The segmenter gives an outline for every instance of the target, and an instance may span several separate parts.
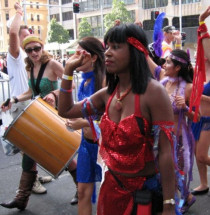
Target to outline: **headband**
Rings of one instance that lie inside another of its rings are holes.
[[[37,42],[41,44],[42,45],[44,45],[43,41],[38,37],[34,35],[30,35],[26,37],[25,37],[22,43],[24,49],[26,45],[32,42]]]
[[[148,52],[144,45],[138,40],[136,38],[132,37],[128,37],[127,40],[128,44],[129,43],[142,52],[147,56],[148,56]]]
[[[185,64],[189,64],[188,63],[185,59],[175,56],[171,54],[167,57],[171,57],[170,58]]]

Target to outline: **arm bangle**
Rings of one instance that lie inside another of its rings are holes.
[[[71,93],[73,89],[72,88],[68,90],[61,88],[60,87],[60,91],[66,93]]]
[[[73,80],[73,76],[69,76],[64,74],[62,75],[62,79],[67,80],[71,80],[72,81]]]
[[[201,21],[200,23],[199,21],[199,25],[205,24],[205,21]]]

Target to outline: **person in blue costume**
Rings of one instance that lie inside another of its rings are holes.
[[[12,104],[29,100],[33,97],[39,95],[49,104],[54,107],[56,107],[57,92],[58,84],[58,78],[62,78],[63,72],[63,68],[61,64],[54,60],[53,60],[51,55],[44,50],[44,46],[43,42],[40,38],[35,35],[31,34],[24,38],[22,42],[22,46],[27,54],[27,56],[25,60],[26,64],[26,71],[28,72],[29,80],[29,89],[24,93],[18,96],[11,99],[8,106],[2,105],[1,107],[3,111],[7,110],[11,108]],[[23,171],[21,176],[19,188],[16,196],[11,202],[5,203],[1,203],[1,206],[8,208],[18,208],[19,210],[23,210],[26,208],[32,189],[35,180],[37,175],[37,165],[35,161],[25,154],[24,153],[22,161],[22,167]],[[74,160],[69,166],[69,170],[72,177],[76,179],[76,163]],[[43,70],[43,74],[44,75],[40,76],[41,70]],[[37,86],[38,79],[41,81]],[[45,68],[42,66],[45,65]]]
[[[79,201],[78,202],[78,215],[92,215],[92,208],[91,197],[92,195],[92,201],[94,204],[96,200],[95,187],[95,182],[100,182],[102,177],[102,172],[101,168],[97,163],[98,143],[95,139],[88,121],[82,118],[67,120],[67,125],[71,128],[75,130],[82,129],[82,135],[81,144],[78,152],[77,167],[78,194]],[[79,88],[78,95],[78,100],[80,101],[90,96],[97,91],[102,88],[103,83],[104,79],[105,70],[104,55],[104,48],[101,42],[97,39],[93,37],[87,37],[79,41],[77,49],[75,55],[68,60],[70,61],[76,57],[80,52],[85,51],[91,54],[83,60],[83,64],[76,69],[76,71],[82,71],[82,81]]]
[[[196,142],[196,147],[195,154],[200,180],[200,185],[193,189],[192,194],[195,195],[200,195],[207,194],[209,190],[208,183],[207,169],[210,164],[210,157],[208,154],[210,143],[209,144],[210,132],[210,111],[209,107],[210,97],[210,81],[209,81],[205,83],[202,98],[201,96],[200,111],[200,118],[199,122],[195,123],[192,124],[192,129]],[[210,63],[207,59],[205,63],[206,65],[206,70],[207,80],[210,80]]]
[[[210,46],[210,38],[207,27],[205,24],[205,19],[210,16],[210,6],[208,6],[206,10],[200,14],[199,19],[199,28],[201,28],[200,35],[203,37],[201,42],[203,47],[204,53],[203,57],[200,52],[197,58],[202,58],[207,57],[203,60],[203,64],[205,61],[206,81],[204,88],[203,93],[201,97],[200,108],[200,121],[192,125],[193,134],[194,134],[196,142],[196,146],[195,155],[200,178],[200,185],[193,189],[192,194],[195,195],[200,195],[207,194],[209,190],[208,182],[207,169],[210,164],[210,157],[208,154],[210,143],[209,144],[210,132],[210,111],[209,107],[210,95],[210,54],[209,50]]]

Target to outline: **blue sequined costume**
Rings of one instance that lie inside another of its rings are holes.
[[[86,140],[84,137],[83,131],[82,130],[82,135],[81,142],[78,154],[77,169],[77,181],[81,183],[89,183],[100,182],[102,177],[102,171],[100,166],[96,163],[97,159],[98,149],[98,144],[93,142],[93,141]],[[94,73],[92,72],[87,72],[89,73],[84,73],[82,74],[83,80],[81,84],[79,89],[78,96],[79,101],[80,101],[90,96],[95,92],[94,83]],[[89,85],[84,86],[85,81],[91,77],[91,81],[87,84]]]

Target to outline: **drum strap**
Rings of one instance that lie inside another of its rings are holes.
[[[38,75],[36,83],[36,86],[35,83],[34,76],[33,67],[31,67],[30,75],[31,77],[31,84],[34,95],[35,96],[39,95],[40,93],[40,87],[39,89],[40,82],[42,78],[44,71],[48,63],[47,61],[45,64],[42,64],[40,69]]]

